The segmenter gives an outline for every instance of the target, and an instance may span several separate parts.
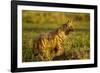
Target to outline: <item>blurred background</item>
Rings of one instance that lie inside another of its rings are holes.
[[[58,61],[59,60],[72,60],[89,59],[90,57],[90,14],[88,13],[82,13],[62,12],[58,12],[42,11],[37,11],[27,10],[23,10],[22,13],[22,57],[23,55],[22,60],[24,62],[29,62],[33,61],[32,56],[32,40],[41,33],[46,32],[48,32],[56,29],[62,25],[63,24],[67,22],[67,20],[71,20],[72,21],[72,25],[74,28],[75,29],[74,32],[73,32],[68,35],[67,36],[64,43],[65,55],[65,57],[59,57]]]

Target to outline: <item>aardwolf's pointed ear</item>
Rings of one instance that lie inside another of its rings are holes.
[[[69,20],[68,19],[67,24],[71,23],[71,20]]]
[[[68,19],[67,24],[70,22]]]
[[[68,20],[67,23],[68,25],[72,26],[73,22],[70,20]]]

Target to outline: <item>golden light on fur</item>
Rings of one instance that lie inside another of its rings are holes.
[[[71,27],[69,20],[67,23],[63,24],[62,25],[62,26],[58,28],[51,32],[45,33],[40,34],[38,37],[39,38],[34,39],[33,37],[33,49],[32,47],[33,52],[33,56],[36,61],[45,61],[52,60],[54,57],[62,55],[64,52],[63,44],[64,44],[65,37],[68,33],[69,35],[69,32],[73,30],[72,25]]]

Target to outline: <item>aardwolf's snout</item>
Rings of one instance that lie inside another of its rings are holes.
[[[71,31],[75,31],[74,30],[72,26],[69,26],[69,30]]]

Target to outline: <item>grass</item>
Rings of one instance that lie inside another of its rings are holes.
[[[89,48],[90,46],[89,39],[90,41],[89,37],[90,39],[89,32],[85,31],[87,32],[83,32],[79,31],[78,32],[74,32],[71,34],[69,34],[65,41],[65,47],[64,45],[65,51],[67,53],[65,53],[67,57],[65,58],[70,59],[89,59],[89,52],[90,48]]]
[[[33,39],[41,33],[46,32],[48,32],[57,28],[60,26],[61,26],[62,23],[66,22],[67,19],[71,19],[73,23],[73,26],[75,30],[68,35],[67,34],[66,38],[64,42],[65,55],[64,59],[63,57],[59,57],[59,60],[76,60],[89,59],[90,57],[90,33],[89,29],[90,31],[89,15],[88,13],[73,13],[57,12],[51,12],[35,11],[31,11],[23,10],[22,15],[22,23],[23,21],[22,28],[22,32],[23,30],[22,35],[22,61],[25,62],[31,62],[35,60],[32,57],[32,39]]]

